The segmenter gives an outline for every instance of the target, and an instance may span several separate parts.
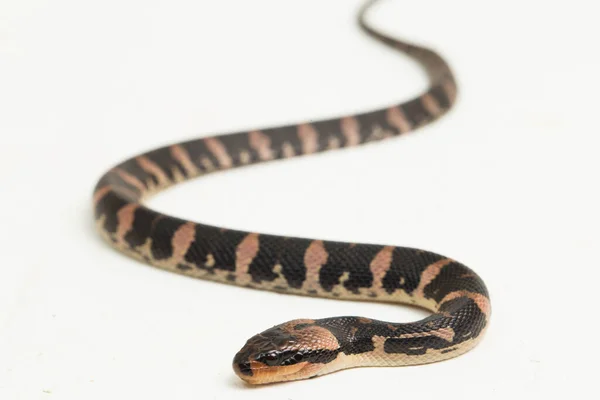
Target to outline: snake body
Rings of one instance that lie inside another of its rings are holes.
[[[412,323],[394,323],[359,317],[336,317],[314,320],[294,320],[271,328],[251,338],[233,359],[233,369],[242,380],[254,384],[302,379],[356,366],[390,366],[423,364],[455,357],[474,347],[482,337],[489,321],[491,309],[487,289],[483,282],[472,270],[452,259],[423,250],[393,246],[347,243],[277,236],[221,228],[171,217],[145,207],[141,199],[173,184],[219,170],[357,145],[402,135],[438,118],[450,108],[456,98],[456,85],[449,66],[439,55],[431,50],[394,39],[371,28],[363,18],[370,3],[361,10],[359,22],[364,31],[389,46],[413,57],[426,69],[430,80],[429,90],[412,100],[383,109],[345,117],[287,126],[212,136],[160,148],[122,162],[102,176],[95,189],[94,200],[96,224],[101,235],[115,248],[155,266],[194,277],[247,287],[292,294],[344,299],[403,303],[421,306],[433,312],[428,318]]]

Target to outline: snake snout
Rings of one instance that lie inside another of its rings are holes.
[[[241,379],[245,380],[253,375],[251,362],[253,352],[251,346],[247,343],[235,356],[233,360],[233,367],[234,371]]]
[[[252,372],[251,363],[247,361],[236,362],[235,359],[233,365],[235,371],[237,375],[242,376],[252,376]]]

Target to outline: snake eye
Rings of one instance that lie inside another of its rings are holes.
[[[258,361],[260,361],[270,366],[272,366],[277,365],[280,359],[280,353],[273,351],[272,352],[261,354],[258,358],[257,356]]]

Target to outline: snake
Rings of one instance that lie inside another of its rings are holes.
[[[489,324],[491,309],[488,291],[482,279],[471,269],[453,259],[431,252],[414,248],[280,236],[223,228],[173,217],[145,207],[142,201],[150,195],[180,182],[214,172],[257,163],[284,159],[370,143],[403,135],[437,119],[446,113],[457,100],[457,84],[448,63],[433,50],[393,38],[367,24],[366,14],[375,1],[364,4],[358,15],[358,24],[367,35],[417,61],[427,73],[429,84],[425,92],[410,100],[381,109],[329,119],[208,136],[155,149],[122,162],[101,176],[94,190],[93,198],[96,227],[101,236],[114,248],[145,263],[180,274],[227,284],[288,294],[336,299],[416,305],[429,311],[428,317],[415,322],[387,322],[359,316],[346,316],[317,319],[297,319],[274,326],[250,338],[233,359],[233,371],[244,381],[252,385],[306,379],[349,368],[418,365],[450,359],[466,352],[478,344]]]

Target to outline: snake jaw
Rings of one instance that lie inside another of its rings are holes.
[[[247,374],[240,369],[239,364],[234,364],[234,370],[239,377],[247,383],[255,385],[256,384],[264,384],[287,381],[302,379],[308,378],[314,376],[313,371],[315,366],[308,362],[304,362],[288,366],[268,366],[265,364],[255,361],[251,361],[246,363],[248,370],[246,371],[251,371],[251,374]]]

